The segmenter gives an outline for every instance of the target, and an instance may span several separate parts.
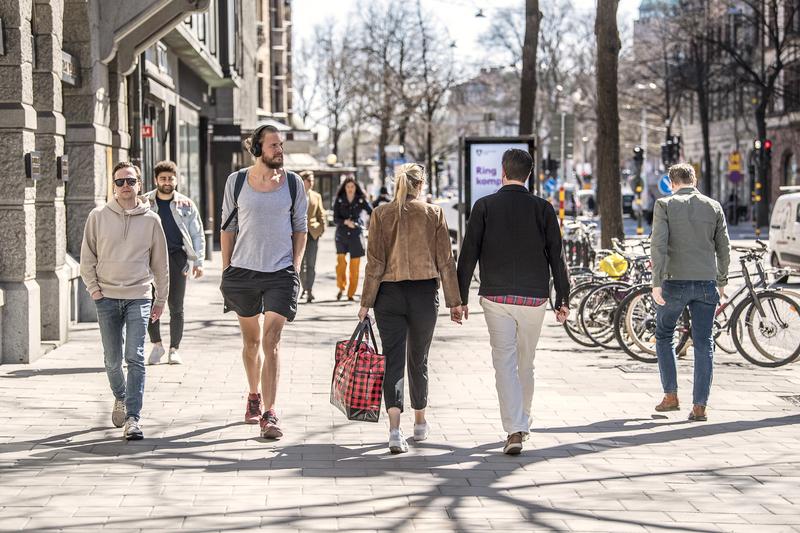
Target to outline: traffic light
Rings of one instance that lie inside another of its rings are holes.
[[[770,139],[766,139],[763,143],[763,151],[767,161],[769,162],[771,159],[771,152],[773,144],[771,140]]]
[[[662,162],[666,168],[676,163],[680,160],[681,142],[681,137],[676,135],[667,136],[666,142],[661,145]]]
[[[643,150],[641,146],[637,145],[636,145],[633,150],[634,154],[633,159],[635,163],[640,164],[643,162],[644,156]]]

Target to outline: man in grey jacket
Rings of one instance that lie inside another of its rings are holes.
[[[728,277],[730,245],[724,213],[718,202],[701,194],[696,187],[697,181],[693,167],[687,163],[670,166],[669,174],[674,194],[656,201],[651,242],[653,298],[656,304],[656,349],[664,397],[655,410],[660,412],[678,410],[676,358],[673,336],[677,321],[688,305],[691,314],[694,361],[693,408],[688,420],[707,421],[706,408],[712,379],[714,346],[713,331],[714,315]]]
[[[182,359],[178,353],[184,330],[184,300],[189,269],[189,261],[193,262],[192,272],[195,278],[200,278],[203,274],[203,261],[205,253],[205,242],[203,225],[197,208],[190,198],[177,192],[177,165],[171,161],[160,161],[154,167],[157,188],[144,196],[149,201],[151,209],[160,217],[168,245],[170,288],[168,303],[170,315],[170,345],[167,362],[171,364],[182,364]],[[148,365],[158,364],[165,354],[160,331],[160,320],[149,323],[148,330],[150,340],[154,345],[148,360]]]

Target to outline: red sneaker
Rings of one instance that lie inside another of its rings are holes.
[[[261,417],[262,407],[261,394],[249,394],[248,396],[245,417],[245,423],[250,424],[258,424]]]
[[[275,410],[269,410],[263,414],[260,421],[261,437],[267,439],[278,439],[284,435],[278,425],[279,420],[274,411]]]

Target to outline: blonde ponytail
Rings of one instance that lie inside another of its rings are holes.
[[[399,216],[402,212],[408,200],[409,194],[418,194],[425,179],[425,170],[423,166],[416,163],[410,163],[399,166],[395,179],[395,193],[393,203],[397,204]]]

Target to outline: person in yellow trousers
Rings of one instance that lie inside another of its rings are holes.
[[[350,176],[342,181],[334,201],[334,221],[336,225],[335,241],[337,257],[337,264],[336,271],[338,292],[336,297],[339,301],[347,288],[347,297],[349,301],[355,301],[355,294],[358,284],[360,260],[365,254],[363,238],[362,214],[372,214],[372,209],[363,191],[355,179]],[[346,257],[349,253],[350,258],[349,271],[349,286],[347,276],[348,267]]]

